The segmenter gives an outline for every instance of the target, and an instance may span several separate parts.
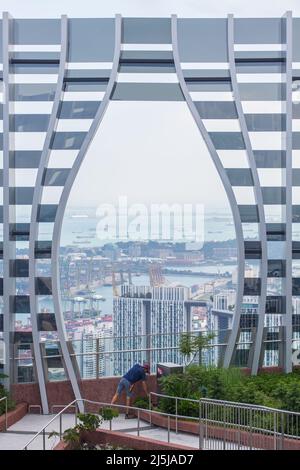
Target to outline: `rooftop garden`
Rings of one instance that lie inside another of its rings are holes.
[[[210,427],[217,427],[225,420],[231,429],[238,427],[240,422],[247,429],[251,427],[264,429],[266,434],[271,433],[275,430],[274,420],[276,420],[277,433],[283,432],[288,435],[300,436],[300,415],[276,412],[276,414],[267,410],[263,411],[254,407],[242,407],[242,404],[256,405],[294,412],[300,412],[300,372],[294,372],[289,374],[269,373],[262,373],[256,376],[246,376],[240,369],[234,368],[225,369],[208,367],[193,364],[186,367],[183,373],[170,375],[159,380],[162,393],[174,397],[190,398],[196,401],[183,400],[177,399],[177,414],[182,417],[180,422],[193,421],[199,418],[199,411],[201,416]],[[167,414],[176,415],[176,401],[172,398],[160,398],[152,402],[152,409]],[[199,409],[199,402],[200,398],[207,398],[237,403],[237,406],[227,405],[220,403],[211,403],[207,405],[202,404]],[[150,406],[147,399],[137,399],[134,406],[146,409]]]
[[[184,358],[185,367],[183,374],[173,374],[160,379],[161,388],[164,394],[174,396],[193,399],[207,398],[259,405],[296,412],[300,412],[300,370],[288,374],[284,373],[261,373],[255,376],[248,376],[239,368],[225,368],[209,367],[201,365],[202,351],[209,347],[214,337],[213,333],[202,335],[195,335],[188,333],[182,333],[180,340],[179,349]],[[178,414],[198,416],[199,411],[198,404],[185,401],[178,402]],[[160,410],[169,413],[175,413],[175,399],[162,399],[159,403]],[[198,365],[194,364],[198,357]]]
[[[287,374],[281,373],[262,373],[256,376],[246,376],[239,368],[231,368],[227,369],[208,367],[196,365],[189,365],[182,374],[175,374],[159,379],[163,393],[174,396],[197,399],[203,397],[221,400],[260,405],[268,407],[300,412],[300,371]],[[178,413],[183,415],[188,414],[197,416],[195,408],[198,410],[197,404],[186,402],[178,402]],[[175,412],[175,401],[171,399],[162,399],[159,403],[160,410],[167,412]]]

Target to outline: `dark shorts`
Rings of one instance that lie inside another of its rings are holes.
[[[130,397],[133,395],[131,391],[130,390],[131,384],[128,380],[123,377],[120,381],[117,388],[117,393],[119,396],[122,392],[124,388],[125,389],[127,398],[128,397]]]

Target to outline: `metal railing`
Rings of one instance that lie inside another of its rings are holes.
[[[7,431],[8,427],[8,415],[7,417],[8,411],[8,401],[7,396],[3,396],[5,397],[0,398],[0,402],[5,401],[5,431]]]
[[[199,448],[216,450],[225,449],[265,449],[282,450],[292,448],[296,448],[300,450],[300,412],[295,412],[267,407],[259,405],[204,398],[199,400],[150,392],[149,403],[149,408],[151,408],[152,396],[156,396],[162,399],[175,401],[175,431],[178,432],[178,411],[180,401],[189,402],[195,404],[191,408],[191,412],[199,415]]]
[[[123,375],[132,363],[145,361],[150,362],[154,373],[157,363],[164,362],[174,362],[178,364],[183,364],[185,358],[180,352],[179,344],[180,334],[175,334],[148,335],[121,337],[99,337],[83,338],[79,340],[70,341],[70,356],[82,379],[87,379]],[[42,343],[42,354],[45,371],[49,381],[64,380],[65,376],[60,346],[58,340],[48,340]],[[210,330],[209,332],[218,333],[217,337],[212,340],[208,347],[202,350],[200,361],[195,356],[195,363],[201,362],[204,366],[221,366],[227,344],[227,337],[231,330]],[[23,343],[15,355],[11,357],[16,376],[15,381],[24,382],[31,382],[35,380],[34,373],[35,367],[34,358],[30,351],[30,343]],[[265,338],[263,342],[263,367],[277,367],[281,365],[283,358],[283,339],[276,336],[270,339]],[[236,350],[233,363],[236,367],[248,367],[253,346],[253,337],[245,337],[241,334],[250,329],[241,329],[239,338],[236,344]],[[293,339],[294,349],[298,347],[300,340]],[[196,335],[200,332],[192,332]]]
[[[67,405],[44,426],[29,440],[22,450],[28,450],[29,446],[40,436],[42,436],[42,450],[46,450],[46,430],[58,417],[59,421],[59,433],[58,433],[60,440],[63,436],[63,424],[62,417],[64,413],[72,407],[76,406],[75,417],[75,425],[77,424],[78,416],[78,402],[83,402],[85,407],[85,404],[96,405],[102,407],[112,408],[116,408],[122,410],[129,410],[135,412],[137,419],[137,424],[136,428],[130,428],[130,433],[133,429],[137,431],[137,436],[139,436],[143,428],[141,426],[141,412],[149,413],[147,414],[152,415],[157,415],[162,416],[167,418],[168,425],[167,428],[167,437],[166,442],[170,443],[171,432],[170,419],[173,414],[165,413],[160,411],[143,409],[137,407],[124,405],[114,404],[103,402],[99,402],[86,399],[76,399]],[[198,418],[181,415],[177,417],[183,420],[189,419],[198,421]],[[109,421],[109,431],[113,430],[113,419]],[[121,431],[126,433],[126,429]]]
[[[150,426],[155,425],[166,430],[166,442],[171,443],[171,434],[174,429],[176,435],[180,431],[198,436],[198,443],[196,448],[203,450],[273,450],[300,449],[300,413],[266,407],[257,405],[204,398],[196,399],[167,395],[151,392],[149,396],[149,409],[142,409],[137,407],[99,402],[85,399],[75,400],[66,406],[41,429],[25,446],[23,450],[28,450],[29,446],[40,436],[42,436],[43,450],[46,450],[46,430],[55,420],[59,418],[59,438],[63,438],[63,414],[68,410],[75,407],[75,425],[77,424],[78,402],[83,402],[84,406],[87,404],[133,411],[137,417],[137,424],[135,428],[130,428],[130,432],[135,429],[139,437],[142,430],[141,423],[141,413],[143,413],[142,421],[149,421]],[[158,399],[175,400],[175,414],[152,409],[152,399],[155,395]],[[180,413],[181,402],[189,402],[193,404],[192,410],[197,416]],[[113,429],[113,420],[109,420],[109,430]],[[164,418],[159,420],[154,420],[154,416]],[[126,428],[121,431],[126,432]]]
[[[61,440],[62,436],[62,414],[71,407],[75,405],[76,406],[75,419],[75,426],[77,423],[77,404],[78,400],[73,400],[72,402],[67,405],[56,415],[42,428],[32,437],[22,449],[23,450],[28,450],[28,446],[34,441],[36,440],[38,436],[42,435],[43,449],[44,450],[46,450],[46,431],[47,427],[51,424],[58,418],[59,418],[59,437]]]

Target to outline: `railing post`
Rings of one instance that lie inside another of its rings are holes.
[[[75,426],[77,426],[78,418],[78,404],[76,400],[75,407]]]
[[[241,409],[239,406],[237,410],[238,412],[238,420],[237,418],[238,422],[238,450],[240,450],[241,442]]]
[[[176,435],[178,432],[178,399],[176,396],[175,403],[175,410],[176,418],[175,416],[176,422]]]
[[[168,415],[168,441],[166,442],[170,443],[170,415]]]
[[[112,425],[113,417],[109,422],[109,428],[111,432],[112,430]]]
[[[45,437],[45,427],[43,430],[43,449],[44,451],[46,446]]]
[[[284,450],[284,431],[285,433],[284,426],[284,414],[285,413],[281,412],[281,450]]]
[[[252,433],[253,429],[251,428],[253,428],[252,415],[253,408],[251,406],[250,409],[250,418],[249,422],[250,426],[250,450],[252,450],[252,436],[253,438]]]
[[[151,409],[152,411],[151,395],[152,392],[150,392],[149,395],[149,423],[151,427],[152,423],[152,414]]]
[[[8,427],[8,420],[7,416],[8,412],[8,401],[6,396],[5,399],[6,397],[5,402],[5,431],[7,431]]]
[[[59,419],[59,431],[60,441],[62,437],[62,414],[60,414]]]
[[[199,400],[199,450],[202,450],[203,448],[204,441],[203,436],[202,416],[201,410],[202,412],[201,405],[201,400]]]
[[[138,409],[138,425],[137,432],[137,436],[140,436],[140,409]]]
[[[274,431],[274,450],[277,450],[277,413],[275,412],[273,413],[274,419],[273,425]]]
[[[223,450],[227,449],[226,448],[226,407],[227,406],[223,405]]]

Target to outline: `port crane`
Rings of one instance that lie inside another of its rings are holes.
[[[150,283],[151,287],[159,287],[165,284],[165,279],[162,273],[161,265],[156,263],[155,264],[151,264],[149,267],[149,275]]]
[[[126,274],[126,271],[125,271],[121,269],[116,270],[118,269],[113,268],[112,271],[112,280],[113,294],[114,296],[118,296],[119,294],[117,287],[116,273],[117,274],[119,274],[120,282],[121,285],[126,283],[124,273]],[[133,284],[132,279],[132,274],[129,268],[127,271],[127,277],[129,285],[131,285]]]

